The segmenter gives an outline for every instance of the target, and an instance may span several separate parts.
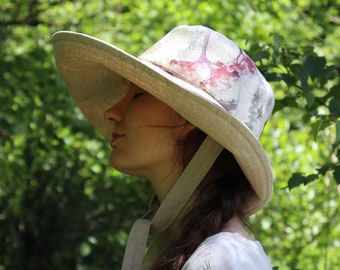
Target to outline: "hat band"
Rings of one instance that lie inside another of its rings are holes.
[[[205,176],[223,149],[223,147],[212,138],[208,136],[204,141],[182,173],[154,215],[148,214],[142,218],[137,220],[134,224],[129,235],[123,261],[122,270],[141,269],[143,259],[149,233],[151,228],[152,232],[157,233],[165,230],[173,223],[185,206],[202,180]]]

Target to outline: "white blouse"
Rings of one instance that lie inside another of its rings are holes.
[[[259,241],[255,241],[233,233],[227,232],[221,232],[211,236],[201,243],[197,249],[189,258],[181,270],[273,270],[269,259]]]

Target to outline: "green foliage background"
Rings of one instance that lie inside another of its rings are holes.
[[[274,264],[280,269],[337,269],[340,250],[339,199],[338,186],[340,182],[339,151],[340,133],[339,45],[340,35],[339,1],[312,1],[300,0],[254,1],[230,0],[200,1],[182,0],[98,1],[28,0],[16,1],[0,0],[0,269],[119,269],[128,232],[134,220],[145,212],[152,192],[146,181],[121,174],[110,167],[108,160],[109,152],[108,144],[86,121],[69,96],[55,66],[50,35],[59,30],[72,30],[86,33],[105,40],[135,55],[140,54],[171,29],[179,24],[200,24],[208,26],[228,36],[248,52],[274,88],[276,97],[275,112],[266,128],[261,140],[273,164],[275,179],[274,193],[270,204],[249,220]]]

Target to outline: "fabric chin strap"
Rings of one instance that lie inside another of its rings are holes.
[[[162,232],[170,226],[178,216],[185,206],[194,192],[205,176],[220,153],[222,151],[223,147],[213,139],[208,136],[204,141],[182,173],[156,212],[147,214],[142,218],[137,220],[134,224],[129,235],[123,261],[122,270],[140,270],[145,252],[145,251],[150,230],[154,233]]]

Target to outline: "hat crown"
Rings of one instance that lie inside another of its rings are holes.
[[[274,105],[274,97],[272,89],[260,72],[259,72],[251,58],[233,42],[224,36],[204,26],[179,26],[174,29],[139,57],[141,59],[150,62],[177,77],[203,90],[213,97],[225,110],[239,121],[247,126],[258,139],[267,120],[271,113]]]

